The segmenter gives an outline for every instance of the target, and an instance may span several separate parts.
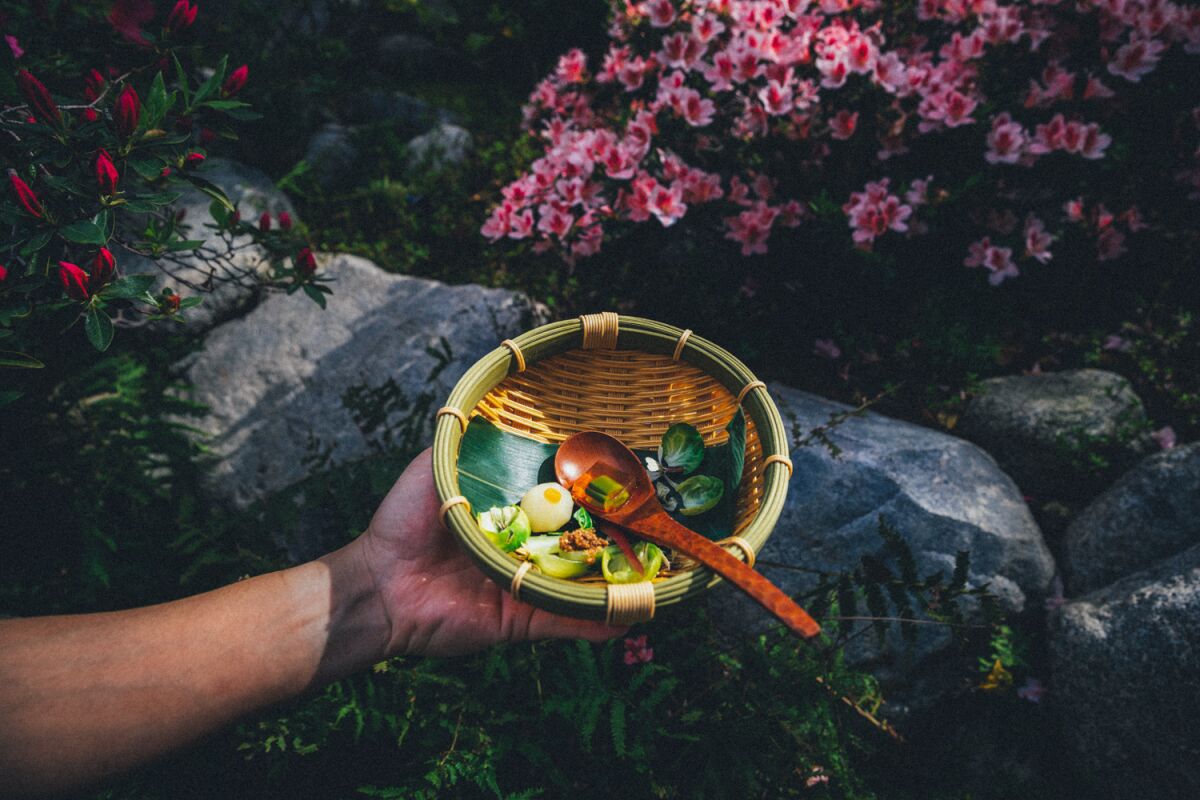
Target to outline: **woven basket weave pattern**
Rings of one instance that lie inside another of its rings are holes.
[[[715,379],[692,365],[663,356],[636,351],[573,350],[543,360],[503,380],[482,399],[472,412],[508,431],[543,442],[556,443],[579,431],[598,430],[613,435],[633,449],[656,450],[664,432],[674,422],[686,421],[700,430],[706,445],[722,444],[727,438],[725,427],[738,409],[736,398]],[[739,489],[735,530],[741,530],[755,517],[762,492],[762,448],[753,421],[747,416],[745,470]]]

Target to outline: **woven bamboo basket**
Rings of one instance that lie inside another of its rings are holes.
[[[471,417],[479,415],[506,431],[551,444],[583,430],[599,430],[615,436],[634,449],[655,449],[669,424],[685,420],[700,430],[707,446],[727,439],[725,428],[740,404],[747,416],[745,466],[738,492],[734,535],[721,543],[750,564],[771,533],[782,511],[792,467],[783,421],[765,386],[734,355],[687,330],[640,318],[607,312],[544,325],[503,343],[472,366],[459,381],[438,416],[435,431],[433,465],[443,521],[486,574],[522,600],[556,613],[626,625],[650,619],[656,609],[697,595],[721,580],[708,569],[680,557],[652,583],[608,584],[602,580],[564,580],[541,575],[531,563],[499,550],[479,532],[471,509],[458,487],[457,464],[459,445]]]

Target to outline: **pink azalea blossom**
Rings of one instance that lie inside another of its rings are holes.
[[[849,225],[853,229],[852,238],[860,247],[869,248],[875,239],[890,230],[900,232],[908,231],[907,221],[913,212],[912,206],[901,203],[899,198],[888,190],[890,179],[885,178],[880,181],[867,183],[863,192],[852,193],[850,199],[843,207],[843,211],[847,216]]]
[[[831,361],[838,360],[842,355],[842,351],[832,339],[816,339],[814,342],[813,353],[819,357]]]
[[[1172,427],[1168,425],[1161,428],[1150,434],[1151,438],[1158,444],[1161,449],[1166,450],[1174,448],[1177,442],[1175,432]]]
[[[857,112],[853,112],[843,109],[836,113],[830,121],[831,133],[832,138],[842,140],[849,139],[853,134],[857,126],[859,116]]]
[[[1025,255],[1043,264],[1047,263],[1053,257],[1048,248],[1055,238],[1046,231],[1042,220],[1031,214],[1026,218],[1024,230]]]
[[[645,6],[652,26],[658,28],[664,28],[670,26],[675,20],[677,15],[674,3],[670,0],[650,0]]]
[[[1109,72],[1133,82],[1139,82],[1142,76],[1152,71],[1156,66],[1166,46],[1158,39],[1135,39],[1119,48],[1107,66]]]
[[[1123,353],[1128,352],[1132,349],[1133,344],[1129,339],[1118,334],[1110,334],[1106,336],[1101,345],[1101,349],[1108,351],[1119,352]]]
[[[10,34],[5,34],[4,38],[10,50],[14,60],[19,60],[25,55],[25,51],[21,46],[18,39],[14,36]]]
[[[992,245],[988,236],[971,244],[967,258],[963,262],[966,267],[983,267],[990,273],[988,280],[991,285],[998,285],[1008,278],[1018,277],[1019,272],[1012,258],[1011,248],[1004,248]]]
[[[1102,230],[1097,239],[1097,259],[1102,262],[1117,259],[1127,251],[1124,245],[1125,235],[1113,227],[1107,227]]]
[[[1000,163],[1013,164],[1019,162],[1027,138],[1025,129],[1018,123],[1013,122],[1008,112],[1004,112],[994,117],[992,123],[992,127],[987,137],[988,149],[984,156],[985,160],[989,163],[996,164]]]
[[[650,663],[653,659],[654,653],[653,648],[648,646],[648,636],[644,634],[635,637],[626,637],[623,643],[624,647],[623,662],[627,665],[632,666],[642,663]]]

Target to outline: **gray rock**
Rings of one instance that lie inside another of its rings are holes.
[[[409,141],[407,145],[408,168],[411,173],[420,170],[437,172],[447,167],[463,163],[473,146],[472,135],[464,128],[444,122],[428,132]]]
[[[317,183],[326,190],[334,190],[352,184],[356,176],[355,170],[360,156],[359,151],[353,140],[355,132],[353,128],[336,123],[328,123],[315,132],[309,141],[305,155],[305,160],[309,167],[310,173]]]
[[[184,294],[203,294],[203,304],[186,312],[185,318],[190,326],[203,330],[245,308],[256,296],[260,280],[269,270],[269,264],[260,248],[249,246],[252,237],[244,236],[228,239],[204,225],[213,223],[210,212],[211,198],[190,186],[174,206],[184,212],[188,238],[206,241],[199,250],[156,262],[136,256],[121,256],[120,267],[124,272],[139,273],[170,271],[157,282],[156,287],[169,286]],[[258,169],[231,160],[213,157],[207,160],[198,175],[220,187],[237,207],[244,220],[255,220],[264,210],[274,215],[285,210],[295,218],[295,212],[287,196],[277,189],[269,177]]]
[[[400,137],[410,138],[426,132],[439,122],[449,121],[449,114],[434,108],[422,100],[400,92],[392,92],[375,89],[368,89],[350,96],[338,113],[340,119],[351,124],[386,125]]]
[[[1200,441],[1150,456],[1122,477],[1108,490],[1091,503],[1071,524],[1066,535],[1068,586],[1072,594],[1089,592],[1200,542]]]
[[[1126,468],[1145,447],[1144,428],[1146,418],[1142,403],[1124,377],[1092,368],[1035,375],[1000,377],[986,380],[965,410],[955,432],[987,449],[1025,491],[1076,497],[1093,493],[1105,484],[1107,476]],[[1110,464],[1111,468],[1089,464],[1089,456],[1094,454]]]
[[[434,413],[465,369],[500,342],[538,324],[541,311],[520,294],[472,285],[449,286],[433,281],[383,272],[368,260],[337,255],[321,272],[335,279],[326,311],[300,295],[271,294],[250,313],[214,329],[188,371],[192,398],[211,408],[199,426],[212,438],[208,442],[217,458],[212,487],[220,497],[242,507],[295,482],[319,468],[358,459],[383,449],[417,447],[430,441]]]
[[[1200,798],[1200,664],[1200,549],[1199,545],[1096,592],[1065,605],[1051,620],[1051,649],[1053,676],[1049,695],[1073,755],[1079,776],[1095,783],[1096,798]]]
[[[449,71],[460,71],[465,65],[459,53],[438,46],[424,36],[410,33],[396,33],[383,37],[377,44],[373,67],[397,76],[414,79],[428,79],[443,76]]]
[[[807,570],[839,572],[853,568],[864,554],[883,555],[878,529],[880,516],[908,542],[923,576],[938,570],[951,575],[957,550],[970,551],[972,586],[987,583],[1005,608],[1018,612],[1047,589],[1056,567],[1032,516],[1015,485],[986,453],[969,443],[942,433],[870,413],[849,419],[828,431],[828,440],[842,452],[836,457],[820,443],[792,449],[794,472],[779,524],[760,555],[760,561],[799,566]],[[895,638],[880,647],[873,636],[859,636],[848,655],[855,663],[870,666],[893,685],[911,685],[921,671],[916,666],[932,659],[948,644],[944,629],[922,625],[919,641],[911,648]],[[791,432],[793,444],[849,407],[776,384],[770,390]],[[710,595],[715,617],[728,633],[757,633],[772,623],[765,613],[730,587],[724,586]],[[792,595],[813,589],[818,581],[814,574],[762,565],[761,571]],[[934,688],[923,688],[917,694],[927,698]]]

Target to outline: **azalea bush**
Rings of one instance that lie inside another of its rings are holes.
[[[1192,79],[1200,52],[1200,9],[1163,0],[1032,1],[951,0],[887,3],[873,0],[651,0],[614,3],[607,51],[598,60],[572,49],[534,90],[524,110],[524,126],[541,144],[541,154],[521,177],[506,186],[481,231],[491,240],[523,240],[559,252],[570,262],[598,253],[604,242],[640,224],[670,227],[686,217],[719,230],[746,256],[763,255],[782,228],[838,228],[863,252],[886,247],[899,238],[930,237],[930,248],[982,273],[993,286],[1032,271],[1050,269],[1059,241],[1085,241],[1092,262],[1116,261],[1150,231],[1171,238],[1195,212],[1200,195],[1200,85]]]
[[[234,122],[256,117],[238,97],[249,76],[248,65],[231,67],[227,57],[208,65],[191,37],[200,12],[190,0],[158,5],[145,0],[122,0],[105,9],[53,3],[3,5],[4,104],[0,109],[0,152],[7,170],[0,199],[0,219],[7,228],[0,261],[0,368],[40,367],[64,329],[79,327],[96,350],[108,349],[116,329],[177,317],[216,285],[227,282],[256,282],[261,278],[301,288],[321,303],[327,290],[316,275],[316,261],[286,214],[245,221],[220,188],[203,177],[208,148],[223,138],[235,138]],[[211,197],[211,220],[187,219],[175,205],[187,189]],[[265,265],[238,257],[254,245],[263,249]],[[12,389],[0,401],[16,399]]]

